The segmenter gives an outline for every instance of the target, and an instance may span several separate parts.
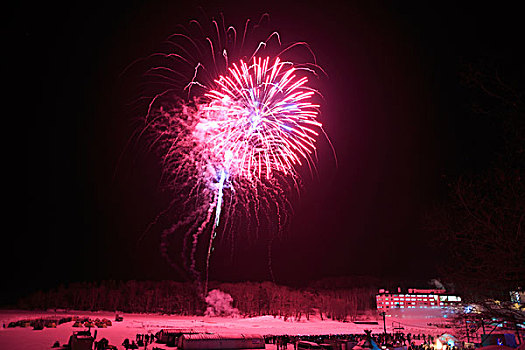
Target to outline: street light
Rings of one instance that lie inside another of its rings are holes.
[[[381,312],[380,314],[383,318],[383,324],[384,328],[385,340],[386,338],[387,333],[386,328],[386,312],[382,311],[384,312]]]

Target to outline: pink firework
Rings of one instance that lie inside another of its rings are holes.
[[[230,176],[241,177],[253,181],[262,177],[271,178],[273,172],[280,172],[286,175],[295,173],[295,166],[301,165],[301,159],[309,159],[315,148],[315,143],[318,132],[313,128],[321,128],[321,123],[316,119],[318,105],[311,103],[310,99],[315,92],[306,85],[308,81],[307,77],[298,77],[296,68],[289,62],[283,62],[277,57],[272,63],[269,58],[254,57],[250,65],[241,60],[239,65],[234,64],[228,70],[229,75],[221,76],[215,80],[216,87],[205,94],[209,101],[201,107],[200,121],[196,127],[197,139],[208,146],[208,150]]]
[[[240,53],[248,37],[249,20],[245,27],[241,45],[237,45],[237,32],[232,26],[227,29],[214,21],[215,35],[200,37],[189,34],[178,34],[171,36],[167,43],[176,52],[160,53],[150,56],[161,62],[146,71],[146,76],[152,79],[150,86],[162,87],[160,91],[155,91],[149,102],[145,128],[161,155],[164,172],[164,181],[174,192],[172,206],[181,211],[183,218],[163,233],[161,251],[172,265],[176,266],[168,251],[169,241],[178,232],[184,232],[182,245],[182,263],[198,282],[201,278],[200,270],[205,269],[205,284],[202,292],[206,293],[210,257],[213,250],[213,243],[218,231],[229,232],[232,241],[236,231],[251,231],[257,233],[263,221],[267,223],[267,229],[279,232],[288,221],[291,205],[287,197],[291,190],[300,186],[298,168],[305,163],[313,165],[316,141],[323,125],[318,121],[319,105],[314,102],[317,91],[308,85],[308,76],[314,74],[319,67],[314,63],[297,64],[279,57],[293,48],[304,47],[311,52],[305,43],[293,44],[282,50],[279,35],[273,32],[262,41],[248,58],[231,59],[233,54],[242,57]],[[271,43],[277,44],[281,53],[273,57],[260,57]],[[242,217],[254,222],[252,230],[234,223],[233,217]],[[199,268],[198,258],[205,254],[205,266]],[[196,21],[192,22],[200,34],[203,28]],[[275,223],[278,230],[268,228]]]

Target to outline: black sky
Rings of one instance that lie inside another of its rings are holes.
[[[12,179],[6,184],[10,206],[3,235],[2,275],[11,287],[3,294],[8,301],[29,291],[74,281],[110,279],[166,279],[178,277],[160,257],[157,240],[163,225],[156,226],[141,239],[146,227],[169,202],[169,196],[158,189],[160,170],[155,156],[137,147],[125,148],[135,124],[125,109],[121,73],[128,64],[155,51],[160,42],[190,20],[199,17],[199,4],[211,18],[223,11],[227,23],[242,25],[247,18],[257,19],[266,11],[285,42],[308,41],[329,77],[320,82],[325,99],[321,119],[337,153],[337,167],[326,142],[320,142],[318,176],[307,180],[301,200],[297,203],[290,233],[273,243],[272,264],[277,283],[299,283],[328,276],[359,274],[391,279],[429,279],[435,276],[439,253],[431,248],[428,235],[420,229],[422,215],[445,196],[445,176],[474,172],[490,165],[501,142],[498,127],[470,114],[468,95],[458,81],[463,63],[484,61],[517,68],[516,75],[524,75],[522,45],[523,28],[519,10],[511,6],[459,5],[452,2],[364,2],[342,1],[296,2],[283,0],[262,2],[122,1],[81,3],[64,7],[47,3],[23,3],[6,10],[8,41],[2,72],[10,91],[3,97],[7,123],[4,129]],[[267,240],[245,239],[238,233],[234,261],[212,261],[212,278],[223,280],[269,280]]]

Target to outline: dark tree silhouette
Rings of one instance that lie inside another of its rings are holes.
[[[446,257],[441,273],[444,280],[452,282],[467,299],[482,301],[490,298],[509,299],[509,292],[524,286],[525,270],[525,238],[523,229],[525,224],[524,158],[525,152],[525,115],[523,86],[525,80],[519,71],[510,78],[511,83],[507,83],[498,70],[470,64],[466,66],[462,74],[463,82],[469,88],[473,111],[481,118],[488,118],[496,125],[500,125],[501,135],[499,146],[493,150],[495,160],[476,174],[462,174],[449,184],[450,191],[448,200],[429,215],[428,228],[436,234],[436,241],[440,246]]]
[[[525,322],[525,307],[511,302],[509,293],[525,287],[525,238],[524,234],[525,216],[525,107],[525,89],[524,66],[521,62],[518,68],[505,65],[506,73],[496,69],[489,69],[486,64],[466,66],[462,74],[463,83],[468,87],[472,110],[479,117],[489,121],[497,128],[491,133],[499,133],[496,147],[492,150],[491,161],[473,174],[461,174],[449,183],[449,199],[429,215],[427,223],[445,257],[441,270],[442,279],[454,285],[456,289],[475,309],[466,308],[456,315],[457,329],[463,332],[462,338],[467,341],[481,341],[472,337],[479,330],[490,332],[494,324],[516,330],[519,338],[518,324]]]
[[[170,281],[127,281],[127,282],[105,281],[94,283],[74,283],[45,292],[40,291],[20,300],[18,307],[28,309],[45,309],[54,308],[78,310],[97,310],[177,314],[182,315],[202,315],[206,307],[195,284]],[[266,315],[280,316],[286,319],[307,319],[314,314],[338,320],[353,320],[359,315],[375,308],[372,302],[377,289],[369,287],[337,288],[320,288],[296,289],[267,282],[214,283],[213,287],[231,295],[233,299],[233,307],[238,309],[241,317],[248,317]]]

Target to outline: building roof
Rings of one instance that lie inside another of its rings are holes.
[[[235,339],[251,339],[255,338],[262,339],[262,335],[256,334],[230,334],[226,335],[222,334],[213,334],[199,333],[197,334],[184,334],[182,337],[186,340],[223,340],[230,339],[228,340]]]

